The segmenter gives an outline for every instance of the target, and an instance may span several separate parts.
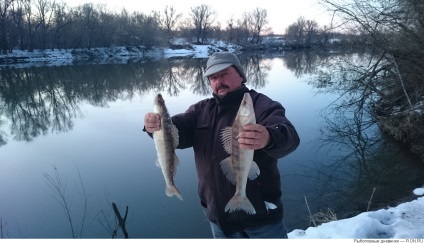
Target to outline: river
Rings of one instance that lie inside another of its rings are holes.
[[[88,63],[54,67],[2,68],[0,83],[0,216],[2,238],[111,238],[115,229],[122,238],[112,207],[114,202],[123,218],[128,205],[126,227],[130,238],[211,238],[210,229],[197,195],[197,178],[192,149],[177,150],[181,162],[176,177],[176,182],[185,201],[167,197],[164,192],[165,184],[160,170],[155,164],[156,155],[153,140],[142,131],[144,114],[153,110],[153,97],[158,91],[163,94],[171,115],[185,111],[192,104],[212,95],[207,82],[201,77],[207,59],[186,57],[144,61],[135,63],[92,65]],[[406,194],[416,186],[422,186],[424,167],[417,158],[382,134],[367,112],[358,112],[358,107],[333,108],[343,100],[342,91],[322,87],[317,76],[321,64],[340,55],[335,53],[323,56],[301,53],[284,53],[272,56],[251,54],[240,57],[248,78],[247,86],[280,102],[286,108],[286,115],[298,131],[302,143],[296,151],[279,160],[285,212],[284,220],[288,230],[303,229],[324,218],[317,217],[310,221],[310,214],[318,216],[320,212],[332,212],[340,218],[351,216],[370,208],[381,207]],[[349,53],[348,58],[357,57]]]

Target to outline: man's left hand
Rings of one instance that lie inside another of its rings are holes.
[[[254,150],[263,148],[268,145],[270,136],[268,130],[263,126],[259,124],[253,124],[251,125],[247,125],[243,127],[243,131],[239,133],[238,137],[238,141],[240,145],[240,148],[245,149]]]

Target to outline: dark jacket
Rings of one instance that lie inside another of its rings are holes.
[[[179,130],[179,149],[193,147],[199,182],[198,192],[200,197],[201,203],[206,209],[209,220],[219,225],[225,234],[232,234],[247,227],[264,225],[281,221],[283,216],[283,209],[281,199],[281,187],[280,176],[277,164],[277,160],[295,150],[299,144],[299,137],[294,127],[285,116],[285,110],[280,103],[273,101],[266,96],[244,86],[239,89],[229,93],[222,98],[216,96],[212,98],[203,100],[189,107],[186,112],[172,117],[173,122]],[[254,160],[260,168],[260,175],[253,181],[248,180],[246,193],[257,213],[251,216],[241,211],[230,213],[225,212],[224,208],[235,192],[235,186],[228,181],[221,169],[220,162],[229,156],[224,149],[220,137],[221,129],[232,125],[245,92],[249,92],[253,101],[256,118],[256,122],[266,127],[270,135],[270,142],[265,148],[254,151]],[[278,206],[275,210],[267,210],[264,201],[270,202]]]

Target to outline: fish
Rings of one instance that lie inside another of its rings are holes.
[[[154,103],[153,112],[159,114],[161,122],[161,126],[160,130],[153,132],[153,138],[157,154],[156,165],[161,168],[162,173],[165,180],[166,185],[165,192],[167,196],[171,197],[175,196],[179,199],[183,201],[183,198],[180,192],[176,186],[174,180],[179,162],[179,160],[176,154],[175,150],[178,145],[179,141],[179,136],[177,127],[173,124],[164,100],[161,94],[159,93],[155,95]]]
[[[243,131],[243,126],[253,124],[257,123],[256,122],[252,99],[249,93],[245,93],[232,126],[228,126],[221,130],[221,139],[224,149],[230,156],[220,162],[221,169],[226,177],[236,188],[235,194],[226,205],[224,211],[231,213],[238,211],[243,211],[249,214],[256,214],[256,211],[250,201],[247,197],[246,192],[247,179],[253,180],[259,176],[260,170],[257,164],[253,160],[254,150],[241,149],[238,142],[238,134]]]

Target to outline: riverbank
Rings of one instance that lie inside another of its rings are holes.
[[[381,112],[377,112],[377,117],[379,126],[384,133],[393,138],[397,141],[406,146],[408,150],[417,155],[424,164],[424,131],[423,127],[424,115],[423,111],[418,108],[420,107],[414,107],[414,111],[409,111],[401,112],[393,114],[382,114]]]
[[[131,62],[139,62],[148,59],[155,59],[188,56],[195,58],[207,58],[212,53],[216,51],[228,51],[235,52],[239,51],[241,47],[220,42],[209,45],[178,44],[168,48],[155,48],[148,50],[141,46],[137,47],[116,47],[102,48],[80,49],[57,49],[35,50],[31,51],[25,50],[14,50],[8,54],[0,53],[0,67],[21,68],[44,66],[58,66],[78,64],[82,63],[99,64],[125,64]]]
[[[424,239],[424,187],[413,190],[414,198],[410,201],[402,203],[394,207],[390,207],[374,211],[365,212],[351,218],[343,219],[322,224],[316,227],[310,227],[305,230],[294,230],[288,234],[290,239],[386,239],[390,238],[399,239]]]
[[[130,62],[136,62],[148,58],[152,59],[164,57],[167,54],[166,49],[162,49],[146,50],[141,47],[115,47],[111,48],[99,48],[85,49],[63,50],[58,49],[48,50],[35,50],[31,51],[23,50],[14,50],[7,54],[0,54],[0,66],[16,68],[21,68],[43,66],[58,66],[71,65],[80,63],[89,62],[92,64],[124,64]],[[193,54],[196,52],[193,48]]]

